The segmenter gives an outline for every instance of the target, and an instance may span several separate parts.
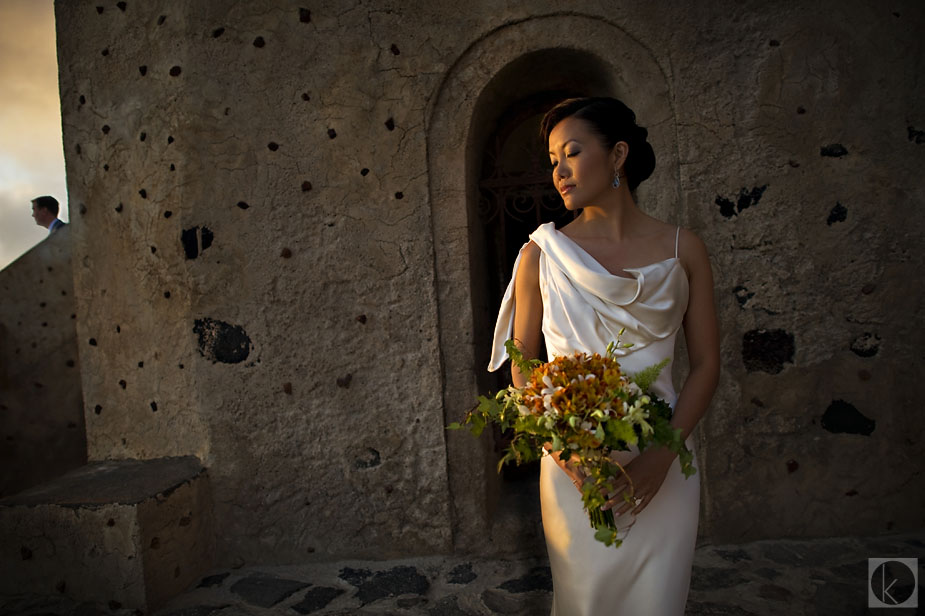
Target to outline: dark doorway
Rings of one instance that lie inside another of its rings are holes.
[[[495,128],[486,141],[479,183],[478,218],[483,236],[486,295],[487,304],[496,311],[512,276],[514,264],[520,249],[529,240],[528,236],[542,223],[553,222],[559,228],[573,219],[575,214],[566,209],[552,182],[549,158],[539,133],[542,117],[554,104],[573,94],[560,91],[540,93],[523,99],[511,105],[500,115]],[[502,476],[506,481],[534,480],[538,472],[538,462],[518,467],[509,465],[503,469]],[[489,377],[484,384],[493,393],[510,384],[510,370],[503,368]],[[495,432],[496,454],[500,458],[508,441],[499,431]]]

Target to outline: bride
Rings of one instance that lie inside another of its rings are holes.
[[[549,358],[579,351],[603,354],[608,343],[617,338],[633,346],[618,351],[622,368],[630,374],[674,355],[676,334],[683,327],[691,368],[678,395],[673,388],[670,365],[663,370],[651,390],[674,407],[671,422],[694,453],[694,466],[699,468],[691,432],[706,411],[717,384],[719,372],[719,345],[711,268],[706,248],[696,234],[648,216],[634,203],[634,189],[654,171],[655,155],[647,140],[647,130],[636,125],[634,112],[616,98],[570,98],[553,107],[542,120],[541,135],[548,148],[553,180],[568,210],[582,210],[577,218],[557,231],[551,222],[540,226],[521,250],[514,265],[514,276],[503,298],[495,333],[490,370],[497,370],[507,358],[503,342],[512,337],[527,359],[539,357],[542,338]],[[597,542],[581,502],[582,470],[548,452],[541,462],[540,488],[543,523],[554,586],[552,616],[649,615],[683,615],[688,593],[699,515],[699,473],[685,480],[676,455],[663,447],[614,453],[629,477],[618,480],[608,505],[620,519],[633,518],[635,523],[619,549]],[[524,386],[527,377],[512,365],[513,385]]]

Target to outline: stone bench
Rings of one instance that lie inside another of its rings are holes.
[[[175,595],[183,591],[211,567],[214,546],[211,499],[207,471],[195,456],[144,460],[116,460],[91,463],[52,481],[0,501],[0,595],[37,594],[64,594],[76,600],[104,604],[112,609],[127,608],[153,612]]]

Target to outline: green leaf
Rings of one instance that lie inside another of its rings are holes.
[[[594,536],[596,540],[605,544],[606,546],[610,546],[617,542],[617,534],[614,530],[604,527],[599,527],[596,531]]]
[[[479,414],[473,414],[470,419],[471,426],[470,430],[473,435],[477,437],[480,436],[485,427],[487,423],[485,418]]]
[[[513,339],[510,339],[505,342],[505,348],[513,364],[519,368],[524,375],[530,375],[534,368],[545,363],[536,358],[530,359],[525,359],[522,352],[516,345]]]
[[[622,441],[628,445],[632,445],[638,443],[638,438],[632,424],[617,418],[613,418],[603,423],[603,428],[607,438],[606,441],[612,447],[617,448],[618,443]]]
[[[655,381],[664,367],[670,362],[670,358],[666,358],[658,363],[648,367],[635,374],[631,379],[643,392],[647,392]]]
[[[552,451],[561,451],[564,447],[564,446],[558,434],[552,434]]]

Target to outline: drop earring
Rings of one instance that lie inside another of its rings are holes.
[[[616,172],[612,183],[614,189],[619,188],[620,184],[620,179],[619,172]]]

